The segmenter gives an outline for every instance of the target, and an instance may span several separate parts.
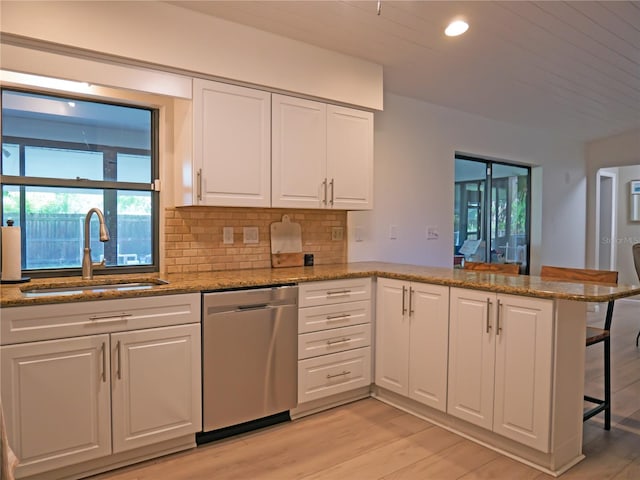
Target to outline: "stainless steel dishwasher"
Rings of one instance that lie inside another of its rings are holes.
[[[289,410],[297,405],[297,304],[298,286],[279,286],[275,287],[208,293],[203,294],[202,348],[203,402],[203,433],[198,435],[198,444],[227,435],[211,436],[212,432],[242,424],[239,431],[260,427],[246,424],[255,420],[264,422],[265,417],[276,417],[269,424],[289,418]]]

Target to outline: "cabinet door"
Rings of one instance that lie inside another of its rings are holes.
[[[408,283],[392,279],[380,278],[377,281],[376,314],[375,383],[379,386],[402,395],[408,396],[409,344],[410,325],[408,314]]]
[[[10,444],[21,461],[17,471],[19,476],[26,476],[105,456],[111,454],[111,444],[108,334],[30,343],[0,347],[2,367],[2,401]]]
[[[257,207],[269,207],[271,179],[270,163],[271,145],[271,126],[270,93],[263,91],[203,80],[195,79],[193,104],[194,122],[194,146],[195,204],[204,205]]]
[[[272,100],[272,207],[312,208],[325,208],[327,199],[326,168],[326,105],[318,102],[274,94]]]
[[[200,324],[191,324],[172,327],[166,327],[112,334],[111,343],[113,363],[112,371],[113,423],[113,448],[115,453],[186,435],[201,430]]]
[[[550,421],[553,345],[553,301],[505,295],[499,295],[496,341],[494,432],[544,452],[549,452],[550,434]]]
[[[373,113],[331,105],[327,105],[327,178],[329,183],[328,206],[334,208],[355,210],[371,209],[373,193]]]
[[[447,413],[488,429],[493,429],[493,403],[495,348],[495,339],[496,299],[495,294],[465,289],[451,288],[450,295],[449,365],[448,376],[448,400]]]
[[[410,305],[409,384],[409,397],[415,400],[442,411],[446,411],[449,313],[449,287],[416,283],[411,283]]]

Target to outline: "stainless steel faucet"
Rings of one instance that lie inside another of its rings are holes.
[[[91,208],[86,215],[84,227],[84,250],[82,264],[82,279],[93,279],[93,268],[105,268],[105,259],[97,263],[93,263],[91,258],[90,237],[90,222],[92,214],[96,212],[99,222],[99,240],[102,242],[106,242],[110,239],[104,216],[100,209],[96,208]]]

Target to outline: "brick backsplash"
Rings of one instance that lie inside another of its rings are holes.
[[[345,263],[347,256],[346,211],[340,210],[284,209],[266,208],[206,207],[205,206],[168,208],[165,210],[164,255],[163,270],[167,273],[188,273],[253,268],[271,267],[270,240],[270,223],[281,221],[283,214],[289,215],[290,221],[301,224],[303,253],[314,253],[314,264],[326,264]],[[259,244],[243,244],[243,227],[259,227]],[[223,244],[223,227],[234,227],[234,244]],[[331,239],[332,227],[343,227],[343,240],[335,241]]]

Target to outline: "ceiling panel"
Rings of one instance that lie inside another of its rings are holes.
[[[377,1],[329,1],[179,1],[172,4],[378,63],[384,67],[384,90],[501,121],[527,127],[551,130],[586,141],[640,128],[640,2],[566,2],[398,1],[382,0],[381,15],[377,15]],[[446,38],[442,30],[453,16],[464,16],[470,23],[470,30],[460,38]]]

